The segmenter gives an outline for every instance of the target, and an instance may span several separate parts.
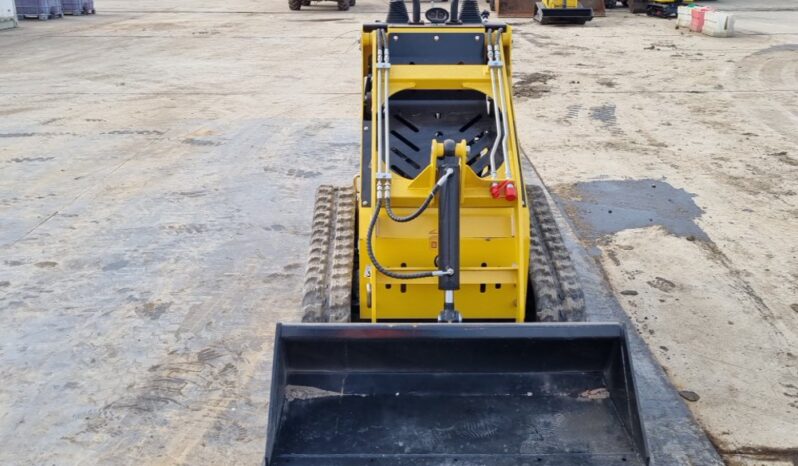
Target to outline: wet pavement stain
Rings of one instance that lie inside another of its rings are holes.
[[[599,106],[590,108],[590,118],[602,123],[602,127],[614,134],[622,134],[622,132],[617,125],[616,106],[613,104],[606,104]]]
[[[780,45],[777,45],[769,47],[765,49],[759,50],[752,55],[765,55],[776,52],[789,52],[798,51],[798,44],[784,44]]]
[[[615,114],[615,105],[611,104],[609,104],[590,108],[590,115],[591,119],[597,120],[602,122],[608,125],[614,125],[617,120]]]
[[[314,178],[320,176],[321,172],[309,170],[295,169],[290,169],[287,171],[287,175],[292,177],[299,178]]]
[[[539,98],[550,91],[547,83],[558,76],[552,72],[543,72],[526,73],[518,75],[513,85],[514,95],[518,98]]]
[[[575,224],[582,238],[594,240],[628,229],[642,228],[658,225],[677,236],[709,241],[709,237],[695,222],[704,212],[693,200],[694,195],[682,189],[678,189],[661,180],[644,179],[642,180],[600,180],[575,184],[565,189],[557,189],[556,198],[563,206]]]
[[[59,264],[58,263],[53,261],[43,261],[33,264],[37,267],[42,268],[51,268],[55,267]]]
[[[102,267],[103,272],[104,271],[113,271],[121,269],[127,266],[129,262],[126,260],[120,260],[108,264]]]
[[[207,193],[207,191],[202,190],[199,190],[195,191],[185,191],[177,192],[176,194],[183,197],[196,198],[205,196]]]
[[[136,314],[142,317],[148,318],[153,320],[157,320],[172,306],[172,302],[146,302],[135,310]]]
[[[42,162],[49,161],[54,159],[54,157],[25,157],[23,158],[13,158],[8,162],[15,163],[40,162]]]
[[[193,138],[183,139],[182,143],[185,144],[200,146],[219,146],[223,144],[221,142],[202,139]]]
[[[121,130],[115,130],[107,132],[100,134],[113,135],[161,135],[166,134],[162,131],[156,130],[140,130],[125,129]]]
[[[676,288],[676,284],[669,280],[658,276],[653,280],[645,282],[650,286],[659,290],[666,293],[670,293],[672,291]]]

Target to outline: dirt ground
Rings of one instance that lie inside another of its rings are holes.
[[[529,125],[519,132],[527,152],[584,241],[592,247],[620,301],[679,390],[695,391],[701,398],[688,404],[727,461],[755,464],[795,464],[798,456],[798,191],[798,25],[792,33],[748,34],[732,39],[716,39],[675,30],[668,22],[614,16],[609,20],[600,20],[602,47],[595,47],[597,29],[581,30],[570,48],[549,46],[562,43],[573,30],[528,28],[515,39],[519,56],[540,52],[537,62],[516,59],[517,87],[533,90],[520,103],[521,120]],[[632,40],[620,38],[631,30],[639,33]],[[745,32],[777,30],[769,26]]]
[[[0,32],[0,375],[0,464],[258,464],[263,454],[274,322],[296,321],[314,189],[318,184],[351,179],[359,146],[359,24],[384,17],[384,1],[364,0],[344,14],[328,2],[295,14],[281,1],[102,0],[96,16],[44,22],[25,21],[19,29]],[[772,1],[763,13],[738,0],[720,0],[714,4],[739,12],[739,37],[717,39],[675,30],[673,22],[613,11],[581,28],[540,26],[527,20],[515,20],[514,72],[519,131],[526,152],[602,268],[617,295],[677,387],[699,395],[689,406],[729,463],[788,465],[798,462],[798,45],[798,12],[791,0]]]

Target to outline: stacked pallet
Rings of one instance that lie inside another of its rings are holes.
[[[63,5],[63,9],[65,14],[76,15],[91,14],[95,14],[94,4],[93,0],[61,0]]]
[[[60,18],[64,16],[63,9],[62,0],[16,0],[17,15],[21,18],[37,18],[41,20],[45,20],[53,18]]]

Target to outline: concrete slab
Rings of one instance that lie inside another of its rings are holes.
[[[275,321],[296,321],[313,192],[318,184],[349,179],[354,172],[358,147],[358,25],[384,16],[384,3],[364,0],[348,13],[337,12],[334,3],[320,3],[295,14],[281,1],[105,0],[97,16],[33,23],[0,35],[0,244],[0,377],[0,464],[258,464],[264,445],[272,333]],[[790,194],[795,85],[789,34],[747,36],[726,41],[676,32],[664,21],[612,12],[582,28],[548,28],[524,21],[516,23],[515,77],[526,85],[527,98],[516,103],[526,151],[556,195],[566,200],[569,186],[600,177],[643,179],[667,177],[674,188],[697,194],[696,203],[706,213],[696,221],[727,257],[732,287],[748,284],[779,317],[793,295],[790,248],[795,206]],[[790,448],[790,432],[755,410],[781,400],[774,371],[765,374],[771,396],[746,399],[747,392],[712,391],[744,373],[771,354],[738,347],[717,321],[691,323],[713,329],[710,344],[749,354],[741,372],[686,370],[695,338],[683,339],[678,325],[656,332],[679,341],[667,345],[684,356],[668,361],[625,297],[621,304],[680,388],[694,388],[702,398],[690,407],[729,458],[783,458]],[[654,362],[636,365],[652,391],[645,395],[652,410],[648,421],[681,439],[658,447],[667,464],[713,464],[709,450],[683,450],[681,440],[707,445],[688,418]],[[595,319],[623,317],[601,280],[604,272],[618,291],[627,287],[609,267],[610,250],[597,257],[577,252]],[[747,406],[744,414],[725,423],[721,407]],[[746,228],[759,235],[753,250],[743,246]],[[652,264],[662,257],[645,254],[627,259]],[[772,334],[756,331],[750,337],[762,343]],[[696,298],[690,307],[712,315]],[[787,403],[777,405],[786,416],[794,409]],[[761,435],[747,442],[751,424]],[[676,124],[676,137],[659,130]],[[794,370],[779,359],[774,370]],[[663,313],[655,297],[650,312]],[[685,156],[687,152],[704,156],[700,162]],[[660,239],[633,239],[635,246]],[[576,236],[566,236],[577,251]],[[712,163],[728,166],[721,174]],[[541,71],[553,78],[540,82]],[[725,128],[736,117],[734,131]]]
[[[724,463],[701,428],[696,422],[675,389],[639,334],[631,330],[629,335],[644,427],[648,439],[652,465],[720,465]],[[577,235],[572,225],[558,209],[555,216],[580,277],[585,295],[586,320],[597,322],[622,322],[630,328],[636,327],[614,296],[599,266],[591,255],[590,251]],[[545,183],[530,162],[524,166],[526,181],[546,187]],[[548,193],[550,205],[556,205],[555,199]]]

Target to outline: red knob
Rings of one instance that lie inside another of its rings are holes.
[[[505,198],[509,201],[515,201],[517,198],[517,191],[513,183],[509,183],[506,185],[505,192]]]
[[[501,184],[495,182],[491,184],[490,191],[491,194],[494,199],[498,199],[500,197],[501,191]]]

